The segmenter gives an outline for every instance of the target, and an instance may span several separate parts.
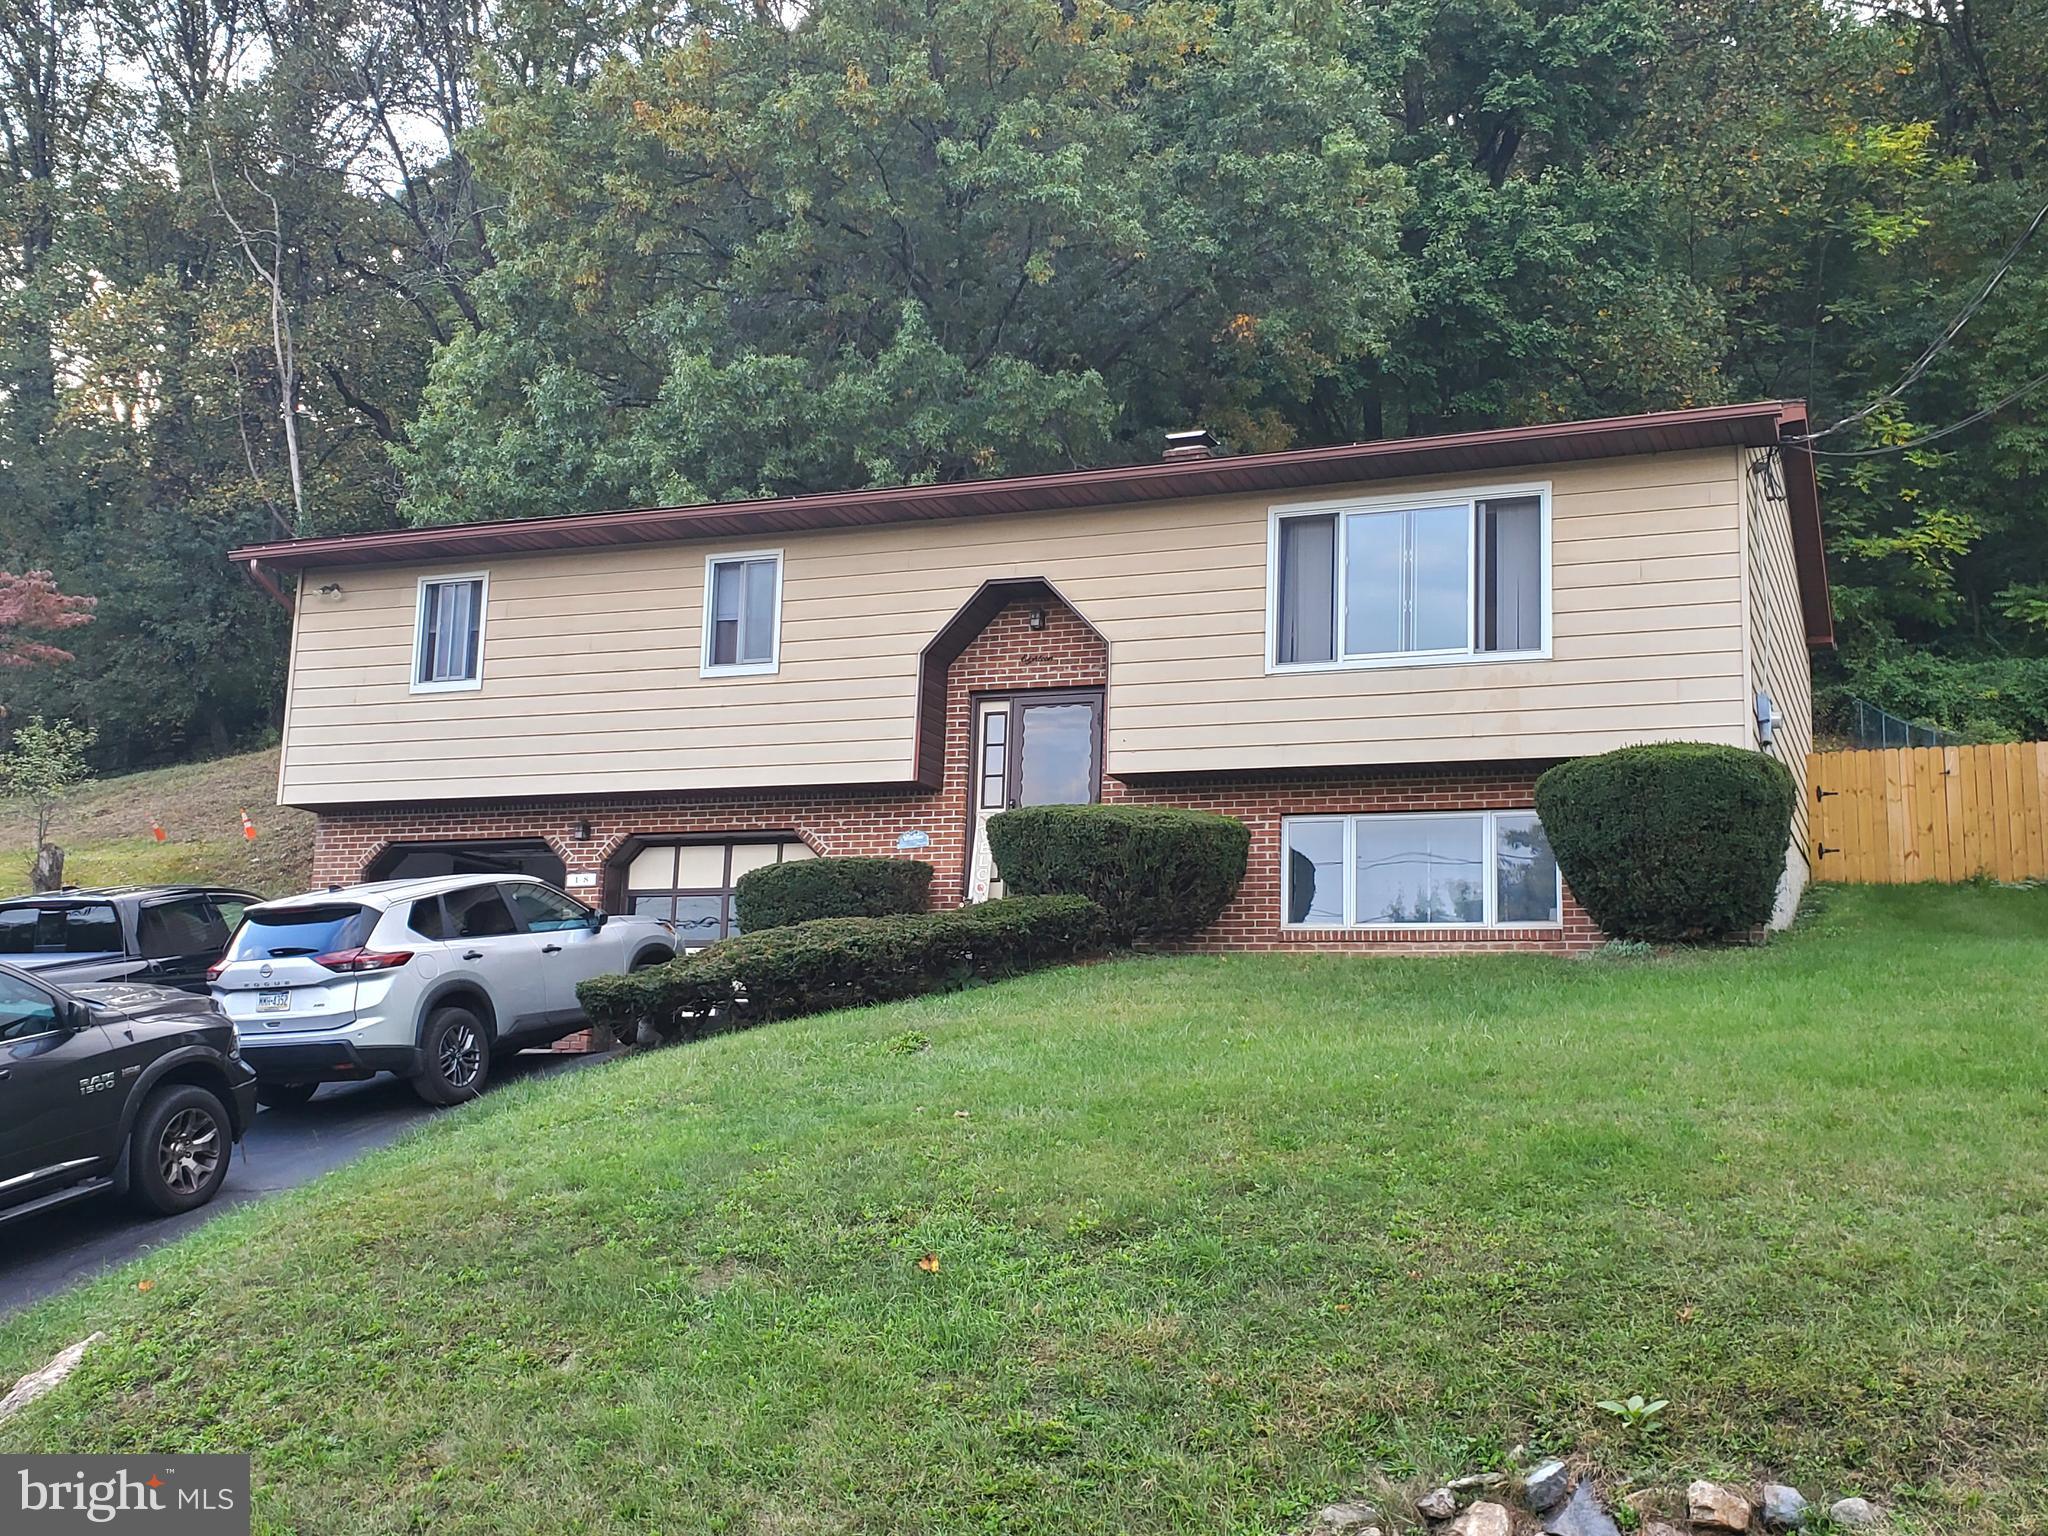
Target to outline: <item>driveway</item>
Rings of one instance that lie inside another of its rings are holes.
[[[0,1228],[0,1316],[94,1277],[178,1237],[222,1212],[305,1182],[383,1145],[434,1114],[402,1080],[381,1077],[362,1083],[327,1085],[305,1108],[287,1111],[261,1110],[239,1150],[219,1196],[210,1205],[171,1219],[146,1219],[135,1215],[125,1202],[109,1195]],[[530,1050],[497,1067],[492,1076],[497,1084],[606,1059]]]

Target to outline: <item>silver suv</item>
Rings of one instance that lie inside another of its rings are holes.
[[[257,1075],[259,1099],[275,1107],[303,1104],[322,1082],[365,1078],[384,1070],[407,1078],[427,1102],[448,1105],[477,1096],[488,1076],[493,1055],[553,1041],[586,1025],[575,986],[587,978],[665,963],[677,952],[674,924],[661,919],[608,916],[529,876],[462,875],[364,884],[249,906],[221,961],[208,972],[212,996],[239,1030],[244,1058]]]

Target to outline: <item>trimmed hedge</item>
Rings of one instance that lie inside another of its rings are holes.
[[[768,1020],[886,1001],[1011,976],[1098,950],[1105,941],[1101,908],[1081,897],[1009,897],[956,911],[875,917],[828,918],[745,933],[665,965],[626,975],[602,976],[579,984],[578,995],[591,1021],[630,1038],[643,1020],[666,1038],[692,1038]]]
[[[830,917],[873,917],[924,912],[928,907],[933,868],[928,862],[882,857],[819,857],[766,866],[743,875],[733,889],[739,928],[747,933]]]
[[[1720,939],[1749,932],[1769,921],[1786,860],[1797,787],[1785,766],[1760,752],[1703,743],[1672,743],[1631,747],[1563,763],[1545,772],[1535,785],[1535,806],[1569,887],[1590,916],[1612,937],[1663,942]]]
[[[1245,873],[1250,834],[1243,824],[1226,816],[1180,808],[1119,805],[1028,806],[996,815],[989,823],[990,844],[1007,890],[1022,895],[1074,894],[1088,897],[1104,908],[1110,940],[1118,945],[1177,940],[1198,933],[1217,918],[1235,894]]]

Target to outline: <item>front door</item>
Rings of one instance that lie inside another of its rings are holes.
[[[1019,694],[977,700],[974,717],[975,744],[973,796],[974,820],[967,899],[977,902],[1004,894],[987,838],[988,820],[1002,810],[1031,805],[1093,803],[1100,798],[1103,695],[1098,691]]]

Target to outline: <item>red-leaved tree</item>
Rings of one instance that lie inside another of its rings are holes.
[[[71,653],[33,636],[72,628],[90,622],[96,598],[62,594],[49,570],[31,570],[18,575],[0,569],[0,668],[19,669],[73,660]]]

